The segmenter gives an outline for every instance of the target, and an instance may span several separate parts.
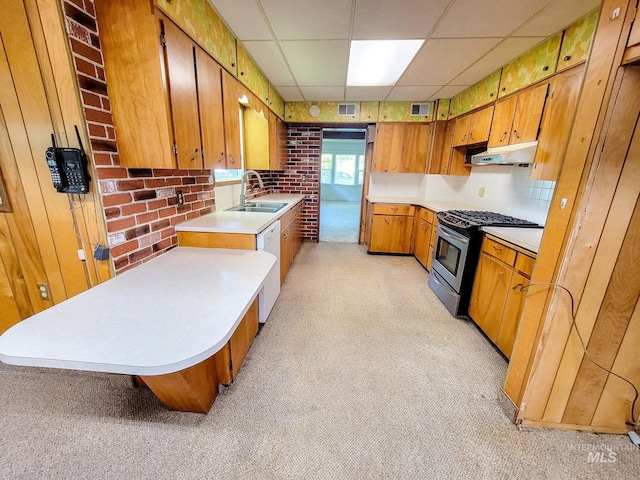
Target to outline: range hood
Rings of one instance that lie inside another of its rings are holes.
[[[489,148],[484,152],[476,154],[471,156],[471,165],[503,165],[526,164],[530,164],[534,162],[538,141],[515,144],[499,147]]]

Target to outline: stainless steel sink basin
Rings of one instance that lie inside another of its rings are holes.
[[[248,203],[244,205],[245,206],[240,205],[227,209],[227,211],[250,212],[257,213],[274,213],[286,206],[286,203],[257,202],[253,203]]]

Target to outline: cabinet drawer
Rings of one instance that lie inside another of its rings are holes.
[[[528,276],[531,277],[534,265],[535,265],[536,259],[519,252],[517,255],[515,263],[515,269]]]
[[[434,214],[432,211],[425,208],[419,208],[418,213],[418,219],[422,219],[431,224],[433,223],[433,220]]]
[[[511,266],[515,265],[516,255],[516,251],[502,244],[485,237],[483,241],[482,248],[483,251],[492,256]]]
[[[374,215],[400,215],[407,216],[414,215],[415,207],[412,205],[390,204],[374,204],[372,210]]]

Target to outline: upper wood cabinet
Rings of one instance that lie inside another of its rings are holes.
[[[225,146],[226,152],[226,168],[231,169],[242,169],[240,124],[240,105],[238,100],[239,96],[239,85],[236,79],[230,74],[222,69],[222,89],[223,95],[224,117]]]
[[[544,111],[531,178],[538,180],[547,180],[556,181],[561,169],[573,122],[584,74],[584,65],[565,71],[551,78],[549,94]]]
[[[120,163],[123,167],[138,168],[175,168],[176,164],[172,149],[173,139],[170,110],[166,84],[164,59],[162,54],[158,20],[151,9],[148,1],[128,1],[127,8],[108,0],[97,0],[95,4],[98,22],[100,26],[100,35],[113,118],[117,136]]]
[[[287,157],[286,140],[287,134],[286,125],[274,112],[269,112],[269,170],[285,170],[287,165]]]
[[[198,96],[202,141],[203,168],[207,169],[216,168],[226,169],[224,118],[223,109],[221,75],[222,67],[198,46],[196,53]]]
[[[424,173],[429,149],[429,124],[412,124],[386,123],[377,125],[373,159],[374,161],[372,172],[403,173]]]
[[[459,117],[455,120],[455,129],[453,145],[454,147],[488,142],[494,110],[494,106],[492,105],[473,113]]]
[[[424,173],[429,149],[429,138],[430,124],[406,124],[404,130],[404,136],[401,173]]]
[[[466,176],[470,175],[471,169],[469,166],[465,166],[465,153],[459,149],[453,147],[453,141],[456,124],[456,120],[450,120],[448,121],[437,121],[432,124],[431,134],[429,159],[426,172],[430,174],[451,175]]]
[[[376,132],[373,159],[373,172],[390,172],[397,173],[401,172],[401,165],[404,135],[404,126],[401,124],[378,124],[376,127]]]
[[[170,21],[161,16],[159,20],[161,32],[164,38],[164,50],[166,58],[167,74],[174,134],[174,152],[176,156],[178,168],[185,169],[191,169],[202,168],[200,128],[198,108],[198,96],[196,83],[195,52],[195,46],[189,37],[178,27]],[[203,82],[203,88],[207,89]]]
[[[515,95],[509,97],[496,103],[490,135],[488,141],[488,146],[493,147],[535,141],[537,138],[549,84],[543,83],[526,89]]]
[[[220,69],[216,62],[195,44],[188,35],[161,13],[150,8],[148,0],[133,0],[122,4],[105,0],[99,0],[95,2],[98,22],[101,27],[101,40],[121,166],[132,168],[168,168],[197,169],[226,166],[220,163],[223,134],[220,125],[224,122],[220,92]]]
[[[250,93],[245,93],[250,99],[250,104],[243,111],[244,163],[246,169],[262,170],[266,170],[270,169],[269,135],[269,109]]]

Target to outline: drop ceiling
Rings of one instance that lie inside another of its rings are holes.
[[[451,97],[485,77],[546,38],[563,29],[601,4],[599,0],[267,0],[208,0],[286,101],[423,101]],[[346,86],[350,40],[425,39],[424,44],[395,85],[386,87]]]

